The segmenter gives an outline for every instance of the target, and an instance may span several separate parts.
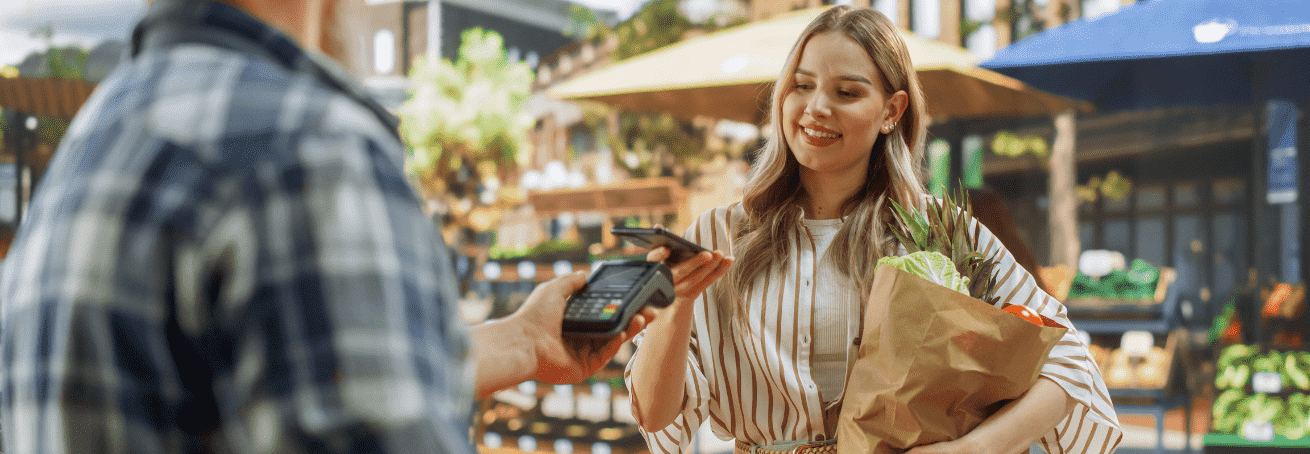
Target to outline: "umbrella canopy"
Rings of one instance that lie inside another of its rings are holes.
[[[765,116],[770,85],[779,75],[791,46],[809,22],[823,12],[821,8],[793,12],[768,21],[749,24],[688,40],[616,63],[552,87],[547,93],[560,99],[595,100],[631,110],[664,112],[685,118],[704,116],[758,124]],[[1088,104],[1036,90],[1015,79],[977,67],[977,59],[962,49],[903,32],[903,36],[927,97],[927,111],[936,119],[993,116],[1022,116],[1043,115],[1073,108],[1089,110]]]
[[[1092,101],[1101,109],[1145,108],[1166,105],[1199,105],[1229,103],[1248,103],[1259,98],[1303,98],[1310,94],[1304,79],[1310,68],[1310,2],[1297,0],[1152,0],[1129,5],[1112,14],[1071,22],[1020,41],[1000,51],[981,65],[1051,92]]]

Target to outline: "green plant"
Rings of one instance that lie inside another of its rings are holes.
[[[1122,200],[1131,193],[1132,181],[1116,170],[1112,170],[1103,176],[1094,176],[1090,178],[1087,184],[1077,186],[1076,190],[1080,199],[1087,202],[1095,202],[1098,198],[1103,197],[1113,200]]]
[[[1034,135],[1027,135],[1021,136],[1009,131],[1000,131],[994,135],[991,144],[992,151],[997,155],[1009,157],[1019,157],[1030,153],[1045,164],[1050,155],[1050,148],[1046,140],[1040,136]]]
[[[967,19],[961,19],[959,26],[961,41],[967,40],[968,37],[981,28],[985,22]]]
[[[569,27],[564,31],[564,35],[576,39],[593,40],[612,32],[611,29],[602,21],[598,18],[593,10],[584,6],[571,4],[569,14]]]
[[[401,133],[407,147],[406,170],[417,178],[418,184],[426,197],[435,199],[450,198],[448,205],[455,208],[456,215],[463,215],[478,201],[477,192],[482,183],[493,179],[527,161],[530,149],[526,144],[526,133],[533,120],[522,108],[530,93],[533,73],[526,63],[508,61],[502,37],[497,32],[474,28],[463,32],[457,61],[418,59],[410,75],[414,83],[410,98],[399,110]]]
[[[685,33],[696,26],[678,10],[679,0],[657,0],[647,3],[627,21],[615,27],[614,32],[618,39],[618,46],[614,52],[615,58],[620,60],[632,57],[680,41]]]

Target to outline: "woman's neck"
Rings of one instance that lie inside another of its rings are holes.
[[[865,174],[861,171],[856,176],[853,171],[845,175],[821,174],[802,168],[800,176],[801,185],[805,192],[805,197],[800,201],[805,211],[805,217],[809,219],[836,219],[843,216],[843,204],[858,192],[864,185]]]

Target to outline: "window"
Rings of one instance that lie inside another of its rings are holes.
[[[374,40],[374,68],[377,74],[382,75],[390,74],[395,68],[396,58],[396,43],[394,33],[387,29],[382,29],[375,33]]]
[[[910,2],[911,14],[911,29],[915,34],[928,39],[937,39],[940,35],[940,5],[939,0],[913,0]]]
[[[1012,41],[1017,41],[1042,31],[1045,27],[1044,22],[1036,14],[1039,9],[1050,0],[1012,0],[1010,8],[1007,12],[1010,23],[1012,35]]]
[[[1137,189],[1136,194],[1137,210],[1140,212],[1152,212],[1164,209],[1167,197],[1167,187],[1163,184],[1144,184]]]
[[[1240,178],[1227,178],[1225,179],[1217,179],[1212,184],[1212,195],[1214,203],[1222,205],[1235,205],[1244,204],[1246,197],[1246,182]]]
[[[964,47],[980,60],[985,60],[991,58],[997,49],[997,40],[995,28],[990,22],[995,18],[996,10],[996,0],[962,0],[962,16],[960,24],[960,32]]]
[[[1182,208],[1190,208],[1200,205],[1200,193],[1199,184],[1194,181],[1182,181],[1174,184],[1173,193],[1173,202],[1175,207]]]
[[[1081,17],[1086,18],[1094,18],[1117,11],[1121,5],[1120,0],[1082,0],[1082,12]]]
[[[898,0],[873,0],[872,7],[889,18],[893,24],[900,26],[899,20]]]

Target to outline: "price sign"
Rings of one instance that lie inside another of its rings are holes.
[[[1255,392],[1260,393],[1275,394],[1281,392],[1282,388],[1282,381],[1279,373],[1273,372],[1255,372],[1252,377],[1252,385]]]
[[[1120,347],[1130,356],[1146,356],[1154,346],[1154,337],[1150,332],[1142,331],[1127,331],[1122,335]]]
[[[1255,422],[1249,421],[1243,424],[1242,435],[1246,440],[1256,442],[1268,442],[1273,440],[1275,432],[1272,422]]]

